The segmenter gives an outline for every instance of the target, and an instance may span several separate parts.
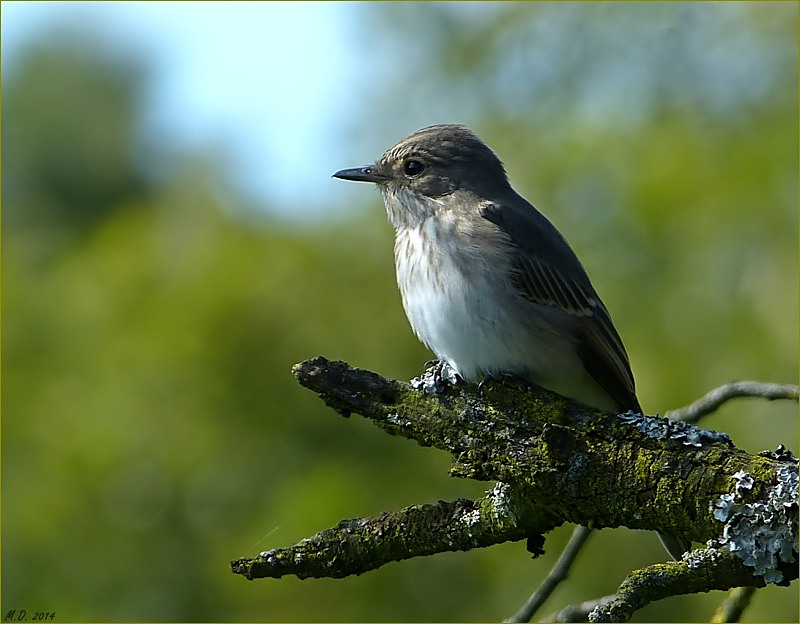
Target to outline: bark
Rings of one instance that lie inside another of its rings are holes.
[[[342,415],[361,414],[386,431],[453,454],[452,473],[460,477],[500,482],[485,498],[414,506],[376,516],[344,521],[290,547],[273,550],[231,562],[233,571],[249,579],[293,574],[299,577],[341,577],[374,569],[385,563],[449,550],[463,550],[526,538],[530,552],[540,552],[544,533],[566,521],[594,528],[625,526],[634,529],[649,529],[710,545],[678,561],[632,573],[614,600],[595,614],[600,621],[624,616],[652,597],[774,582],[786,584],[797,577],[797,459],[784,451],[753,455],[736,448],[728,436],[681,422],[632,414],[609,414],[576,403],[541,388],[507,380],[491,381],[479,388],[469,384],[434,383],[430,376],[414,385],[319,357],[297,364],[292,371],[300,383]]]

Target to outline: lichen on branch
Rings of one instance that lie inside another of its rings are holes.
[[[780,534],[768,556],[760,553],[758,575],[750,566],[752,584],[763,584],[765,579],[785,583],[797,577],[797,491],[790,492],[786,483],[796,483],[797,463],[790,453],[751,455],[735,447],[727,435],[631,413],[618,415],[589,408],[541,388],[502,379],[478,387],[469,383],[443,384],[434,392],[416,390],[410,383],[387,379],[371,372],[320,357],[297,364],[292,371],[301,384],[317,393],[329,407],[346,416],[356,412],[390,433],[450,452],[453,458],[452,473],[461,477],[500,482],[484,498],[414,506],[373,517],[347,520],[297,544],[231,562],[233,571],[248,578],[293,575],[336,578],[372,570],[390,561],[453,550],[463,550],[527,538],[529,550],[535,554],[541,550],[544,533],[566,521],[594,528],[626,526],[635,529],[648,529],[700,542],[717,539],[716,546],[736,553],[748,565],[746,550],[757,533],[762,545],[766,536],[747,525],[748,534],[722,536],[724,531],[737,531],[721,518],[719,502],[735,496],[736,512],[742,515],[746,505],[782,505],[783,514],[777,527],[768,527],[770,536]],[[747,489],[741,487],[742,473],[748,475]],[[739,568],[732,582],[743,584]]]

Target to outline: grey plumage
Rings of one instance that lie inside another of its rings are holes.
[[[383,194],[390,221],[396,230],[395,252],[398,282],[408,318],[420,339],[465,378],[477,381],[488,374],[512,373],[590,405],[606,409],[641,411],[626,351],[608,313],[575,254],[555,227],[511,187],[500,159],[469,129],[454,125],[438,125],[422,129],[390,148],[374,166],[336,172],[338,178],[376,182]]]
[[[480,382],[486,375],[511,373],[594,407],[608,410],[641,412],[627,353],[606,309],[574,252],[552,223],[512,189],[499,157],[469,129],[456,125],[436,125],[419,130],[389,149],[374,165],[336,172],[335,178],[376,183],[381,190],[389,219],[395,229],[395,255],[397,280],[406,314],[415,333],[433,352],[466,379]],[[659,535],[665,547],[676,560],[691,546],[677,537]]]

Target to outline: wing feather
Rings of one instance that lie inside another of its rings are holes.
[[[563,237],[553,225],[522,197],[517,195],[502,203],[484,203],[480,209],[481,216],[496,225],[509,236],[512,243],[519,251],[515,258],[516,280],[520,294],[528,300],[557,308],[574,319],[577,352],[586,370],[622,410],[641,411],[635,392],[634,379],[623,343],[611,320],[609,313],[597,294],[580,262]]]

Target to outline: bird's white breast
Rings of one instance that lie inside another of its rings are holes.
[[[521,375],[542,378],[552,362],[562,358],[565,352],[549,354],[550,348],[534,344],[536,334],[553,334],[555,329],[547,320],[547,315],[520,314],[526,305],[536,306],[521,299],[511,286],[507,254],[497,253],[493,255],[487,249],[504,250],[499,240],[494,245],[478,244],[480,239],[443,221],[430,218],[417,227],[398,229],[395,246],[397,278],[407,316],[417,336],[441,359],[445,360],[464,378],[477,381],[489,373],[512,372]]]
[[[513,285],[508,251],[498,239],[486,245],[486,230],[477,238],[453,224],[429,218],[416,227],[397,228],[395,250],[397,278],[406,314],[415,333],[423,343],[467,380],[480,381],[488,374],[511,373],[592,405],[613,409],[607,396],[587,373],[577,355],[564,315],[550,307],[524,300]]]

